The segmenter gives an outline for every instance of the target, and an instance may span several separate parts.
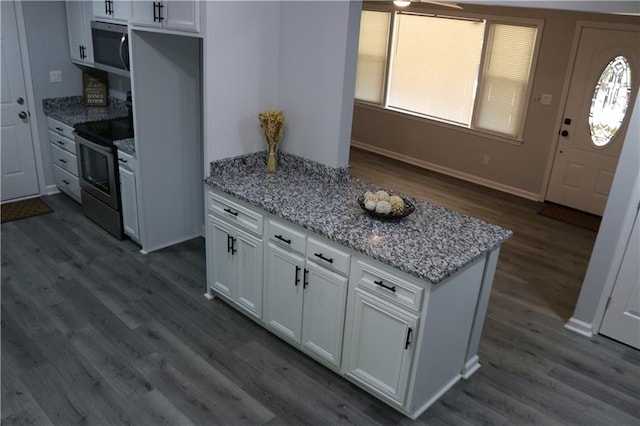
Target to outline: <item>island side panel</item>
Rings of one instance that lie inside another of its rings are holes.
[[[464,364],[462,370],[462,376],[466,379],[470,377],[480,366],[478,354],[478,349],[492,287],[499,255],[500,246],[487,254],[487,260],[485,264],[484,272],[478,300],[475,310],[474,320],[470,336]]]
[[[418,344],[420,349],[414,361],[414,368],[410,385],[408,403],[404,406],[410,417],[414,419],[430,406],[461,378],[461,369],[464,363],[475,312],[485,269],[486,257],[483,256],[455,275],[436,285],[432,286],[427,306],[424,307],[422,330]]]

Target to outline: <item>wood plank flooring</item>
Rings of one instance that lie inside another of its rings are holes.
[[[482,368],[468,380],[460,382],[416,421],[411,421],[289,346],[220,300],[209,301],[203,297],[205,282],[204,240],[200,238],[146,255],[139,254],[139,247],[129,241],[117,241],[84,217],[79,206],[63,195],[44,197],[56,212],[47,215],[1,224],[1,347],[2,425],[282,425],[389,425],[393,424],[442,425],[556,425],[640,425],[640,352],[602,336],[587,339],[562,328],[572,314],[597,234],[535,214],[542,205],[354,149],[351,154],[352,175],[513,229],[515,235],[502,248],[479,352]]]

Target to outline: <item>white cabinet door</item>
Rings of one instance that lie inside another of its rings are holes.
[[[347,285],[347,278],[329,271],[308,261],[306,269],[308,271],[307,284],[304,290],[302,344],[304,350],[336,367],[340,367],[342,351],[343,332]]]
[[[146,26],[178,31],[196,32],[200,32],[200,5],[198,1],[190,1],[183,0],[179,1],[133,1],[131,15],[129,22],[135,25]]]
[[[265,293],[264,301],[265,305],[264,319],[267,327],[280,336],[297,345],[301,342],[304,260],[302,256],[283,250],[270,241],[267,248],[266,263],[266,273],[264,289]]]
[[[93,18],[93,4],[90,2],[76,1],[65,1],[70,50],[71,61],[93,64],[93,49],[90,23]]]
[[[158,18],[158,2],[142,0],[134,0],[131,5],[131,16],[129,20],[130,23],[135,25],[155,27],[161,27],[162,25]]]
[[[207,254],[209,261],[210,269],[207,274],[209,286],[228,299],[233,300],[232,287],[231,281],[232,277],[232,263],[230,226],[216,218],[208,215],[207,246]]]
[[[364,293],[357,289],[354,293],[354,311],[353,326],[350,336],[348,354],[345,360],[345,370],[347,375],[365,387],[394,404],[400,406],[404,405],[411,364],[413,358],[416,329],[418,317],[405,311],[396,308],[388,303]]]
[[[198,1],[163,1],[164,9],[162,13],[164,18],[163,22],[164,28],[179,31],[200,32],[200,6]]]
[[[121,195],[124,232],[138,243],[139,241],[139,231],[135,175],[135,174],[126,168],[120,167],[119,172],[121,188]]]
[[[96,19],[107,20],[114,20],[127,22],[131,16],[132,2],[131,0],[93,0],[93,14]]]
[[[249,314],[259,319],[262,318],[263,256],[263,250],[262,241],[243,232],[236,230],[232,243],[232,257],[234,273],[232,278],[232,282],[235,288],[234,295],[235,303]]]

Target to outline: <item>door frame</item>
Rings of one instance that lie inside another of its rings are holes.
[[[580,36],[583,29],[588,28],[611,30],[621,30],[638,31],[638,26],[626,24],[620,24],[603,22],[579,20],[574,31],[573,41],[568,63],[569,65],[565,74],[562,91],[559,102],[559,107],[554,129],[561,129],[567,104],[570,87],[576,60],[580,43]],[[554,162],[558,146],[560,142],[559,133],[554,133],[554,139],[549,149],[542,187],[541,201],[545,201],[547,197]],[[628,114],[631,114],[631,110],[633,106],[633,102],[631,102],[628,108]],[[635,101],[636,95],[634,95],[630,101]],[[626,137],[623,143],[623,147],[626,142]]]
[[[24,16],[22,1],[13,1],[15,10],[17,25],[19,46],[25,86],[25,93],[29,114],[29,124],[31,135],[32,146],[34,154],[35,168],[38,185],[38,189],[39,195],[45,195],[49,193],[44,176],[44,171],[38,123],[36,110],[35,99],[28,49]],[[33,198],[32,196],[22,198],[22,199]],[[58,192],[52,189],[51,193]],[[17,201],[21,198],[10,201]]]

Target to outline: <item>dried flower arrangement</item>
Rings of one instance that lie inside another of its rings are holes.
[[[267,111],[260,112],[258,116],[261,128],[263,129],[266,139],[268,148],[267,172],[275,172],[276,166],[276,159],[277,145],[282,138],[285,121],[282,111],[272,110],[265,110]]]

